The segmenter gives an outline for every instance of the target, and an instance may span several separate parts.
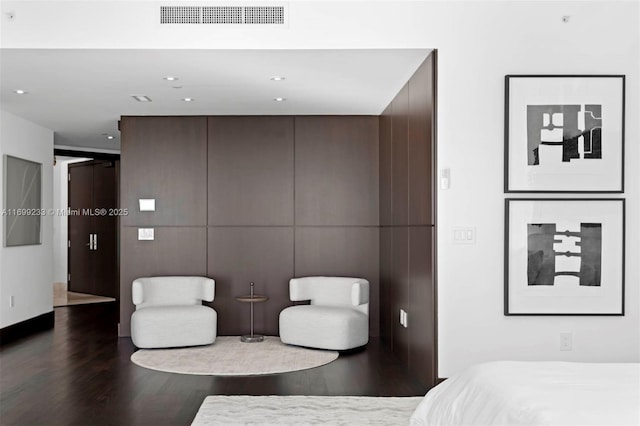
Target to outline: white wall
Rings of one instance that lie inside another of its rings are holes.
[[[2,3],[3,11],[14,10],[16,18],[0,30],[3,47],[93,48],[181,48],[188,49],[275,48],[437,48],[439,53],[438,100],[439,165],[451,168],[451,190],[439,192],[439,297],[439,375],[444,378],[473,363],[496,359],[602,361],[638,361],[640,357],[640,183],[639,104],[640,16],[638,1],[612,1],[406,2],[356,1],[350,2],[290,1],[290,28],[222,28],[211,25],[160,26],[158,20],[159,1],[109,2],[6,1]],[[627,314],[623,317],[503,317],[503,127],[504,75],[518,73],[627,74],[626,184],[627,212]],[[451,228],[457,226],[474,226],[477,231],[477,245],[452,245]],[[573,331],[574,351],[559,352],[559,332]],[[562,15],[571,15],[570,23],[562,23]]]
[[[52,215],[42,216],[42,245],[11,247],[4,247],[4,234],[0,235],[0,329],[7,326],[53,311],[52,288],[53,260]],[[53,132],[9,113],[0,110],[0,154],[7,154],[42,163],[42,207],[46,209],[53,207]],[[0,174],[0,188],[3,188],[4,170]],[[10,296],[14,296],[15,306],[10,309]],[[5,202],[2,198],[0,205]]]
[[[67,245],[68,237],[68,217],[62,214],[53,217],[53,245],[54,249],[53,276],[53,282],[60,283],[66,283],[68,270],[68,249]],[[89,160],[84,158],[57,157],[57,162],[53,169],[53,202],[55,211],[65,211],[68,207],[68,168],[69,164]]]

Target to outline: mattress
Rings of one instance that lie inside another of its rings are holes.
[[[428,392],[411,417],[411,425],[507,425],[511,426],[528,425],[578,425],[582,426],[599,425],[613,426],[622,425],[640,425],[640,364],[573,363],[563,362],[522,362],[502,361],[476,365],[448,379]]]

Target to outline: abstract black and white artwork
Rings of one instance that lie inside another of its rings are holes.
[[[624,311],[624,199],[507,199],[506,203],[505,250],[505,315],[622,315]]]
[[[528,255],[527,276],[529,285],[554,285],[556,277],[565,276],[574,277],[580,286],[600,286],[601,276],[602,224],[598,223],[577,223],[564,226],[553,223],[536,223],[527,225],[528,237],[527,245]]]
[[[505,192],[623,192],[624,113],[624,76],[506,76],[505,141]]]
[[[5,247],[29,245],[36,245],[41,243],[42,172],[42,164],[9,155],[5,155],[3,160],[4,164],[4,186],[3,184],[4,205],[2,210],[4,235],[4,243]]]

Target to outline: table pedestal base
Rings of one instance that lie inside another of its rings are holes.
[[[244,335],[239,339],[243,342],[248,343],[252,343],[261,342],[264,340],[264,336],[260,335]]]

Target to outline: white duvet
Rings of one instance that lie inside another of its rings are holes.
[[[513,362],[506,361],[486,363],[474,366],[452,377],[430,390],[411,417],[411,425],[443,426],[448,425],[552,425],[556,426],[569,425],[583,426],[598,425],[608,426],[627,425],[640,426],[640,364],[609,364],[554,362]]]

